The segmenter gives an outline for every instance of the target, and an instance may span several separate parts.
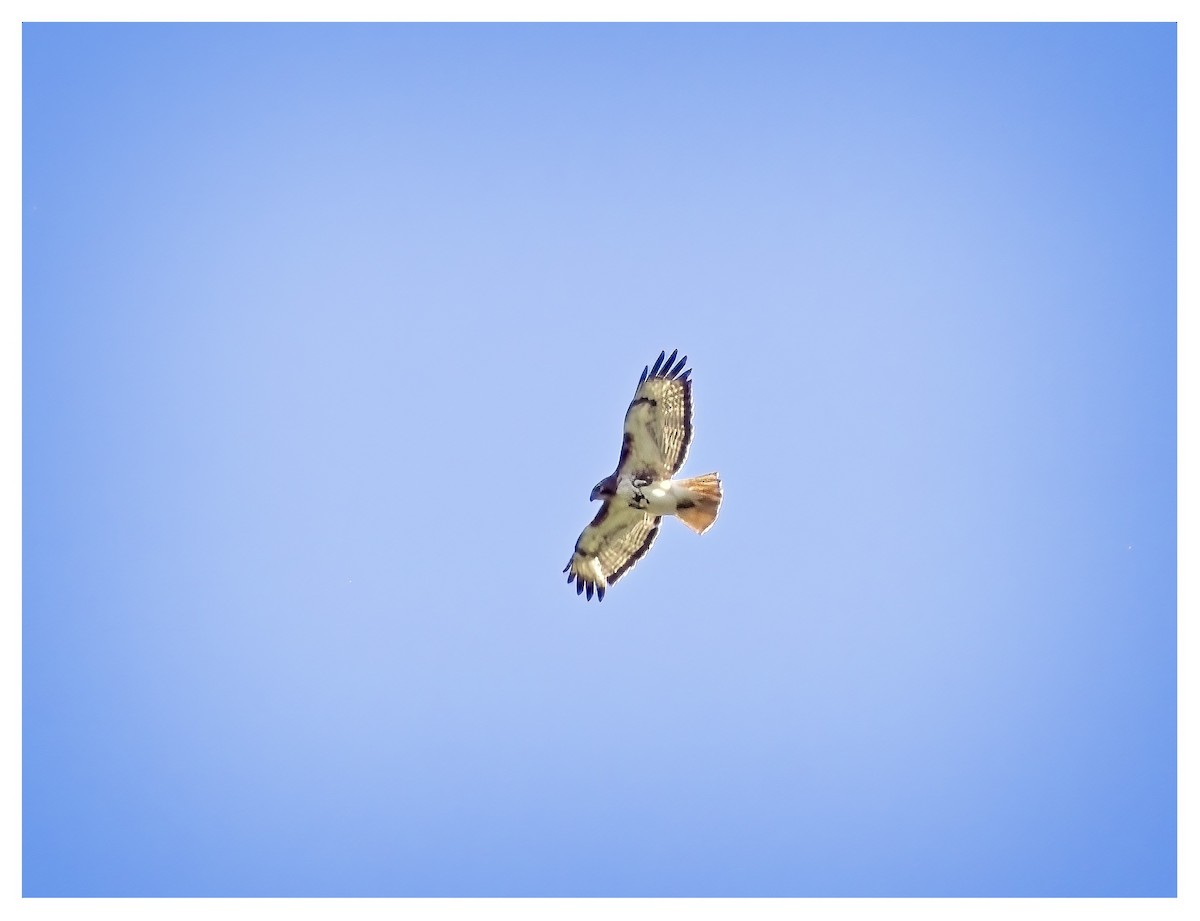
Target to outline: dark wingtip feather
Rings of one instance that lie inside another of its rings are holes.
[[[593,583],[589,582],[586,589],[587,600],[591,600],[593,596],[594,592],[594,587]]]
[[[582,579],[576,580],[577,595],[582,595],[584,588],[584,583]]]
[[[567,584],[571,584],[575,578],[575,574],[573,571],[567,575]]]
[[[690,368],[685,371],[679,376],[678,380],[683,381],[687,381],[692,371]]]
[[[562,572],[567,573],[571,566],[571,561],[569,561],[562,571]]]
[[[598,584],[597,589],[597,595],[598,601],[603,601],[604,595],[606,590],[604,586]]]
[[[639,380],[639,386],[644,383],[648,375],[649,371],[649,366],[645,366]]]
[[[659,355],[650,372],[650,376],[656,376],[660,370],[666,354],[664,349]]]
[[[667,359],[663,368],[663,372],[665,376],[670,376],[671,369],[678,355],[678,349],[675,349]]]

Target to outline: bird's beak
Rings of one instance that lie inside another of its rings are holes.
[[[591,493],[589,501],[596,501],[599,497],[599,486],[594,487]]]

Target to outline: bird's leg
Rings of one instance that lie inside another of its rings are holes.
[[[631,481],[631,485],[633,489],[633,496],[630,501],[629,506],[643,511],[648,507],[649,501],[644,494],[643,489],[651,484],[652,480],[644,478],[634,477]]]

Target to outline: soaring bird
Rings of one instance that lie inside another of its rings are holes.
[[[674,515],[697,534],[704,534],[716,520],[722,499],[721,480],[716,472],[686,479],[672,479],[684,464],[693,435],[691,369],[683,370],[688,356],[676,360],[677,349],[668,358],[664,350],[652,366],[643,369],[634,397],[625,413],[623,438],[617,470],[594,486],[590,498],[603,503],[593,520],[582,530],[566,568],[567,583],[575,582],[577,593],[603,600],[605,591],[640,560],[656,538],[663,515]]]

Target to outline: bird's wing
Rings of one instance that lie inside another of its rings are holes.
[[[661,518],[630,507],[618,500],[609,500],[603,504],[593,521],[584,528],[576,543],[575,550],[565,569],[568,583],[575,581],[579,595],[586,590],[588,601],[592,598],[594,591],[603,599],[606,588],[614,583],[646,553],[657,535]]]
[[[617,475],[647,473],[650,479],[665,479],[674,475],[684,464],[692,438],[692,383],[689,377],[691,370],[683,370],[687,360],[686,356],[676,361],[677,349],[667,358],[662,352],[654,365],[644,369],[635,395],[627,411],[624,424],[625,439]]]

